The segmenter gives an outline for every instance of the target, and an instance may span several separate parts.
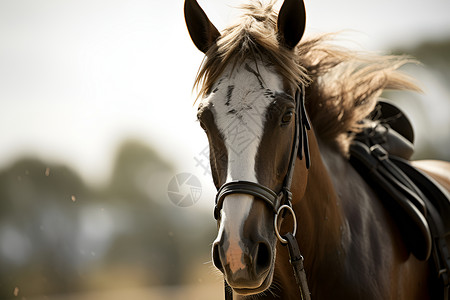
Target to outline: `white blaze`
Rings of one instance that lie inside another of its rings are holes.
[[[230,69],[226,70],[222,78],[208,97],[202,101],[212,104],[217,127],[223,136],[228,155],[228,165],[226,182],[241,180],[257,182],[255,171],[255,161],[258,149],[263,133],[266,107],[274,100],[267,95],[267,90],[274,93],[282,91],[283,85],[281,78],[270,68],[259,62],[257,66],[254,61],[249,60],[230,74]],[[221,212],[222,219],[217,240],[225,230],[230,244],[227,253],[227,259],[233,272],[245,267],[241,259],[241,252],[239,242],[242,236],[243,226],[251,208],[253,196],[241,194],[234,194],[226,197]]]

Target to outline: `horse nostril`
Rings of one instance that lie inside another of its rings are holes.
[[[256,257],[255,262],[256,260],[255,270],[257,274],[261,274],[269,268],[271,264],[271,253],[270,248],[268,244],[264,242],[260,242],[257,246]]]
[[[220,254],[219,243],[214,243],[213,248],[212,254],[213,262],[213,263],[217,269],[218,269],[222,272],[224,271],[223,268],[223,266],[220,258]]]

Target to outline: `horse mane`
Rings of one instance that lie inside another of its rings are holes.
[[[363,120],[374,110],[378,98],[385,89],[408,90],[421,91],[408,76],[398,71],[401,66],[414,60],[401,56],[380,55],[356,52],[329,44],[334,34],[326,34],[302,40],[293,51],[280,46],[277,36],[277,21],[278,13],[273,10],[276,0],[264,5],[261,1],[253,1],[242,6],[244,13],[238,22],[222,31],[221,35],[215,44],[210,47],[198,72],[194,85],[199,91],[198,97],[209,94],[227,66],[231,64],[233,68],[247,59],[261,59],[266,63],[274,66],[282,77],[293,86],[301,84],[306,85],[306,107],[316,134],[321,140],[336,148],[344,155],[348,155],[348,147],[355,133],[361,131],[364,126]]]

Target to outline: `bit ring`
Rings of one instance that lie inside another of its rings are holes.
[[[296,218],[295,213],[291,206],[287,205],[282,205],[280,207],[275,215],[274,220],[274,225],[275,233],[279,241],[283,244],[287,244],[289,242],[284,238],[282,237],[279,231],[278,226],[278,218],[283,210],[286,209],[292,214],[294,224],[293,225],[293,231],[292,233],[294,237],[296,235],[297,227],[297,222]]]

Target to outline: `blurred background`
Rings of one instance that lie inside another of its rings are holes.
[[[223,280],[210,264],[210,246],[215,237],[216,227],[212,214],[214,191],[208,165],[208,143],[196,121],[195,94],[191,92],[194,78],[203,56],[193,45],[184,26],[183,1],[123,0],[0,0],[0,299],[221,299]],[[417,80],[424,93],[392,92],[383,95],[400,105],[412,121],[416,132],[416,158],[434,158],[450,160],[450,25],[449,0],[383,0],[370,2],[355,0],[305,0],[307,12],[307,35],[342,31],[340,42],[359,50],[408,54],[421,61],[422,65],[409,66],[404,70]],[[198,0],[219,31],[240,14],[234,7],[245,1]]]

